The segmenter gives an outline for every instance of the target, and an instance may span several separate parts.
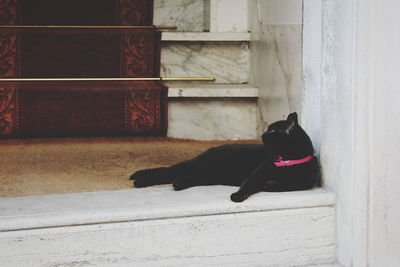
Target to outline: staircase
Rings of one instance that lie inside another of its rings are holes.
[[[154,3],[154,24],[159,25],[177,25],[177,31],[163,32],[162,38],[161,61],[161,77],[215,77],[216,81],[212,83],[168,83],[169,88],[169,123],[168,136],[173,137],[206,140],[258,139],[257,132],[257,107],[258,89],[248,84],[249,76],[249,50],[250,34],[247,28],[247,15],[239,16],[225,24],[217,25],[217,16],[224,16],[211,9],[215,7],[214,1],[169,1],[155,1]],[[219,7],[222,11],[225,7]],[[244,5],[240,3],[239,8]]]
[[[335,266],[335,194],[326,189],[281,193],[258,193],[242,203],[232,203],[228,197],[237,188],[224,186],[207,186],[176,192],[169,187],[114,191],[7,198],[0,198],[0,262],[5,266],[240,266]],[[168,137],[210,140],[258,139],[257,105],[258,89],[249,84],[249,44],[252,38],[247,30],[247,18],[246,1],[226,0],[191,1],[187,0],[154,0],[154,25],[177,25],[177,31],[163,32],[161,54],[161,77],[190,77],[209,76],[217,78],[214,83],[169,83],[168,106]]]

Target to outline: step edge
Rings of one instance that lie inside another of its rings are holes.
[[[206,98],[219,97],[240,97],[259,98],[259,93],[258,88],[253,87],[249,87],[233,88],[228,86],[226,87],[218,86],[214,88],[196,87],[189,87],[169,86],[168,97],[170,98],[174,98],[197,97],[202,97]]]
[[[164,207],[147,211],[126,208],[110,207],[106,209],[93,210],[89,212],[85,211],[71,212],[47,213],[24,215],[24,214],[5,216],[0,216],[0,233],[5,232],[60,227],[100,224],[143,221],[190,217],[207,216],[229,214],[261,212],[268,212],[282,210],[292,210],[312,208],[333,207],[335,204],[335,194],[329,190],[323,189],[315,189],[307,191],[276,193],[260,193],[242,203],[234,203],[229,200],[229,194],[224,195],[224,201],[220,201],[211,207],[206,204],[189,208],[175,207]],[[122,190],[118,191],[109,191],[69,194],[62,194],[58,196],[63,197],[69,197],[91,195],[97,200],[107,196],[111,192],[113,194],[124,193],[127,197],[132,195],[133,190]],[[17,201],[23,198],[28,201],[30,197],[18,197],[16,198],[6,198],[0,199],[0,204],[8,200],[13,199]],[[158,191],[162,194],[172,190],[167,187],[150,189]],[[57,198],[56,194],[50,197],[46,196],[36,196],[36,198],[41,198],[48,203],[50,198]]]
[[[167,41],[165,42],[174,41],[181,41],[196,42],[200,41],[213,42],[248,42],[251,40],[251,36],[249,32],[163,32],[161,41]]]

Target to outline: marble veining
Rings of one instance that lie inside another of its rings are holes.
[[[218,98],[214,99],[206,98],[196,99],[184,98],[173,98],[169,100],[169,125],[167,134],[169,137],[182,138],[201,140],[235,140],[258,139],[256,131],[257,125],[256,106],[257,102],[256,98],[249,98],[245,99],[235,98]]]
[[[215,77],[217,83],[247,83],[249,74],[249,48],[247,42],[195,42],[187,43],[170,42],[162,44],[161,59],[161,76],[166,77]]]
[[[177,31],[204,31],[204,1],[200,0],[154,0],[154,14],[153,23],[156,25],[172,25],[177,26]]]

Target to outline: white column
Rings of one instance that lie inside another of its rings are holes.
[[[385,0],[381,1],[371,0],[364,2],[360,0],[360,5],[369,7],[370,15],[368,19],[373,21],[370,26],[362,29],[364,33],[370,37],[370,52],[366,58],[369,71],[362,78],[369,84],[370,90],[369,102],[370,106],[369,113],[364,116],[370,116],[370,154],[369,163],[370,167],[369,210],[369,231],[368,262],[370,267],[389,266],[399,266],[400,262],[400,173],[399,163],[400,159],[400,82],[399,68],[400,56],[400,33],[399,29],[400,21],[400,2],[396,0]],[[361,41],[358,47],[364,47]]]
[[[318,47],[319,38],[314,28],[318,22],[308,23],[313,19],[317,19],[319,7],[313,0],[304,0],[304,48],[303,69],[305,80],[305,97],[303,106],[319,100],[312,97],[316,86],[313,79],[321,73],[321,90],[320,95],[316,94],[316,98],[320,97],[321,105],[311,108],[321,116],[305,116],[308,125],[322,125],[319,139],[322,170],[326,186],[335,190],[337,197],[337,261],[344,266],[398,266],[400,259],[399,249],[400,245],[400,184],[398,162],[400,162],[399,120],[400,116],[400,76],[397,71],[400,60],[400,32],[398,32],[400,3],[395,0],[322,0],[322,42],[321,72],[318,69],[318,60],[313,61],[311,50],[313,46]]]

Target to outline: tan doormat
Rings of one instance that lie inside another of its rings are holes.
[[[198,141],[164,138],[154,138],[123,137],[119,138],[83,138],[0,140],[0,197],[8,197],[34,195],[71,193],[110,190],[133,189],[133,183],[128,179],[133,172],[141,169],[167,166],[193,157],[211,147],[229,143],[258,143],[254,140],[240,141]]]

